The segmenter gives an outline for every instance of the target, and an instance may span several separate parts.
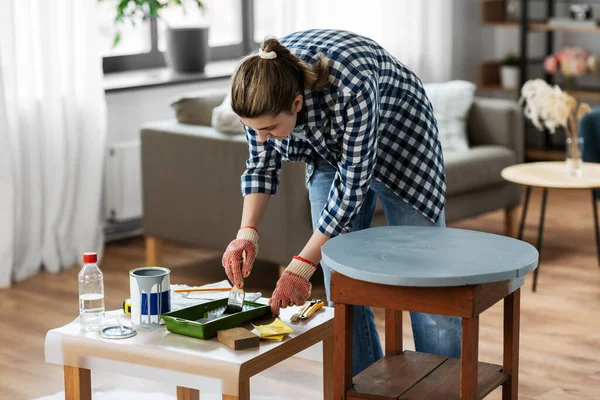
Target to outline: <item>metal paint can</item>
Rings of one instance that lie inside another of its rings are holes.
[[[160,326],[161,314],[171,311],[170,284],[170,269],[162,267],[140,267],[129,271],[130,281],[131,320],[133,325],[144,328],[155,328]]]

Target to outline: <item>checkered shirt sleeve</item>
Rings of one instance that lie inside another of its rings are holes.
[[[343,136],[342,149],[338,162],[338,170],[334,178],[329,194],[327,203],[321,213],[318,223],[318,230],[327,236],[332,237],[349,231],[352,218],[358,213],[369,190],[372,179],[377,152],[377,144],[379,105],[377,80],[373,75],[369,75],[357,87],[358,89],[346,105],[344,118],[345,124],[345,131]]]
[[[245,125],[246,136],[249,152],[249,157],[246,162],[246,170],[241,177],[241,183],[242,195],[246,195],[252,193],[265,193],[275,195],[279,182],[279,176],[282,164],[282,159],[281,154],[274,149],[268,142],[263,143],[258,140],[256,132]]]

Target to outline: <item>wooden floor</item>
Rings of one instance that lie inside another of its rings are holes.
[[[550,191],[540,278],[537,294],[531,292],[531,276],[527,277],[522,296],[520,399],[600,399],[600,273],[595,252],[590,195],[586,192]],[[70,270],[56,275],[42,273],[7,290],[0,290],[0,317],[2,321],[0,337],[0,399],[30,399],[62,391],[62,368],[44,363],[44,335],[50,329],[68,323],[77,316],[77,270]],[[106,305],[108,309],[119,308],[123,299],[128,296],[128,270],[144,264],[143,240],[139,238],[108,245],[101,267],[105,274]],[[219,252],[168,245],[166,249],[166,265],[172,268],[172,283],[200,284],[224,279]],[[298,399],[319,399],[320,392],[318,369],[307,360],[305,365],[275,369],[265,372],[260,385],[253,385],[253,391],[269,394],[265,386]],[[480,356],[482,360],[501,364],[502,305],[498,304],[482,315],[480,331]],[[247,283],[249,290],[257,290],[268,296],[277,278],[277,268],[259,263]],[[502,233],[502,212],[496,212],[451,226],[495,233]],[[534,190],[524,240],[534,243],[537,227],[540,193]],[[318,276],[314,282],[314,296],[325,296]],[[412,349],[410,325],[405,322],[405,343]],[[379,329],[383,338],[383,312],[375,309]],[[488,398],[501,399],[497,390]]]

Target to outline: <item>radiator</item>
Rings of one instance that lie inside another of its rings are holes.
[[[142,215],[141,184],[141,155],[140,140],[128,142],[108,146],[105,175],[105,218],[109,221],[115,223],[130,221],[134,219],[140,219]]]

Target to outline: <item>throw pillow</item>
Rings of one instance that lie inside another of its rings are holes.
[[[231,107],[231,96],[229,92],[228,93],[221,105],[213,109],[211,122],[213,127],[219,131],[224,133],[237,134],[245,134],[245,130],[243,124],[239,121],[239,117],[233,111]]]
[[[212,109],[221,103],[224,95],[223,90],[219,89],[213,90],[206,90],[195,92],[186,93],[177,97],[170,102],[171,107],[174,109],[176,118],[179,123],[185,124],[209,126],[211,123],[211,113]]]
[[[438,123],[439,137],[443,151],[465,151],[469,149],[469,146],[466,121],[474,99],[476,88],[476,84],[466,81],[456,80],[447,82],[424,84],[424,88],[433,106],[434,111],[434,115]]]

